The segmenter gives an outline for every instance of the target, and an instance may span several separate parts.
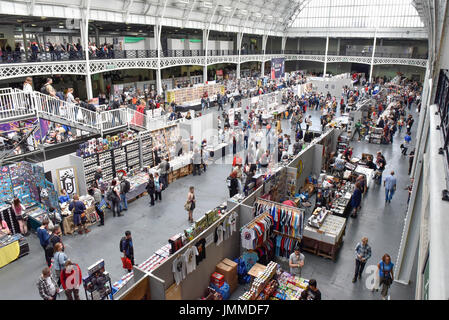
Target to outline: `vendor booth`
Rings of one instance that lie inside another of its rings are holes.
[[[252,300],[299,300],[308,284],[307,278],[288,273],[288,258],[296,245],[317,250],[315,254],[334,259],[342,242],[346,225],[346,218],[339,217],[330,212],[322,216],[312,208],[320,174],[326,160],[330,158],[329,154],[336,151],[339,130],[332,129],[320,137],[316,138],[286,166],[279,166],[277,170],[264,177],[262,184],[253,192],[239,202],[228,201],[227,209],[208,212],[194,223],[191,230],[170,239],[169,246],[155,254],[145,263],[134,267],[132,279],[115,294],[116,299],[126,299],[130,297],[145,297],[157,300],[185,299],[224,300],[229,299]],[[324,158],[322,153],[326,153],[323,162],[316,160]],[[287,219],[279,219],[280,215],[285,215]]]

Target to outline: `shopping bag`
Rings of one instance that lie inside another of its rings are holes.
[[[104,198],[103,197],[101,201],[98,205],[97,203],[97,208],[102,212],[104,212],[107,207],[107,204]]]
[[[122,260],[122,264],[123,268],[127,270],[131,270],[132,268],[132,264],[130,259],[126,257],[122,257],[121,260]]]

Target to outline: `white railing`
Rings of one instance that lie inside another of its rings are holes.
[[[24,117],[30,117],[35,115],[35,101],[32,95],[24,93],[25,92],[16,91],[10,88],[0,90],[0,120],[13,120]]]
[[[139,112],[136,110],[129,108],[127,108],[127,116],[128,124],[147,129],[147,116],[143,113]]]
[[[128,119],[127,108],[120,108],[106,111],[99,113],[100,119],[99,129],[102,132],[113,130],[118,128],[128,126]]]
[[[33,92],[33,96],[36,102],[37,111],[40,115],[49,117],[56,120],[58,118],[69,122],[73,124],[78,124],[82,126],[98,130],[99,118],[99,113],[81,107],[75,104],[66,102],[66,101],[43,94],[39,92]]]

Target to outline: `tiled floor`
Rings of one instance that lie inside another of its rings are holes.
[[[135,248],[135,262],[139,263],[148,257],[156,250],[167,243],[169,237],[184,230],[188,225],[186,212],[182,209],[190,185],[195,186],[197,201],[195,216],[199,216],[209,209],[214,207],[226,200],[228,196],[225,180],[231,169],[229,164],[209,165],[208,171],[200,176],[190,176],[175,181],[162,195],[163,200],[150,208],[147,197],[141,198],[129,204],[129,208],[124,217],[113,218],[108,212],[105,227],[92,227],[92,232],[87,235],[65,236],[63,240],[65,244],[68,256],[84,270],[99,259],[105,259],[106,268],[110,273],[113,281],[118,279],[125,273],[121,267],[120,254],[118,250],[118,243],[125,230],[132,230]],[[369,260],[368,265],[375,265],[384,253],[390,253],[394,262],[397,256],[406,210],[407,191],[403,190],[408,182],[407,170],[408,162],[399,152],[400,141],[397,136],[393,145],[374,145],[363,142],[354,142],[354,156],[361,155],[362,152],[375,153],[378,149],[384,152],[387,162],[387,172],[394,168],[398,179],[398,190],[391,204],[384,205],[384,189],[375,185],[371,188],[362,203],[363,208],[357,219],[348,221],[344,243],[335,262],[307,253],[303,273],[304,278],[316,278],[324,299],[379,299],[379,293],[374,294],[364,286],[364,282],[351,283],[354,264],[354,249],[356,244],[363,236],[367,236],[373,249],[373,257]],[[36,235],[32,234],[28,239],[30,246],[30,254],[0,269],[0,299],[39,299],[36,283],[42,269],[45,265],[44,256]],[[412,299],[414,295],[414,283],[405,286],[394,283],[391,290],[391,299]],[[319,112],[311,112],[313,116],[313,130],[320,130]],[[290,128],[288,121],[283,121],[283,128]],[[415,121],[414,132],[419,121]]]

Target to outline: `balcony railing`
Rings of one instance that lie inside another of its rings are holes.
[[[39,62],[68,61],[85,60],[85,51],[75,51],[29,52],[26,54],[23,52],[3,52],[0,58],[0,63],[16,63]],[[157,50],[110,50],[106,52],[100,51],[93,53],[89,52],[89,59],[93,60],[110,59],[133,59],[158,58]],[[161,57],[190,57],[205,56],[205,50],[161,50]],[[266,55],[284,54],[307,55],[325,55],[324,50],[265,50]],[[416,59],[427,59],[427,54],[423,55],[411,54],[389,54],[376,52],[375,57],[401,58]],[[371,57],[371,52],[345,52],[329,51],[327,55],[336,56],[358,56]],[[238,55],[238,50],[207,50],[207,56],[221,56]],[[241,55],[261,55],[265,53],[261,50],[253,50],[241,49]]]

